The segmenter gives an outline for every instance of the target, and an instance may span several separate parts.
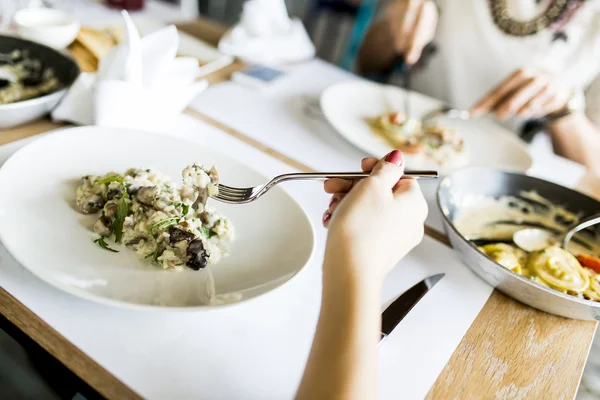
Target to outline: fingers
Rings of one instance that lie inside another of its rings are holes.
[[[367,172],[371,172],[379,160],[377,158],[373,157],[367,157],[369,158],[364,158],[361,162],[361,167],[362,171]]]
[[[409,65],[415,64],[421,56],[423,49],[427,44],[432,36],[436,23],[436,16],[437,10],[435,4],[430,1],[420,3],[415,24],[408,42],[405,59]]]
[[[524,118],[540,117],[548,113],[544,111],[547,109],[547,105],[553,100],[551,94],[549,87],[546,85],[533,97],[524,105],[517,111],[517,115],[518,115]]]
[[[379,179],[383,181],[384,186],[389,187],[390,190],[394,188],[404,173],[404,159],[401,151],[397,150],[394,150],[376,164],[372,171],[371,176]]]
[[[336,193],[336,194],[332,196],[328,209],[324,212],[323,217],[323,227],[328,228],[330,220],[341,201],[346,195],[346,193]]]
[[[389,10],[388,17],[390,20],[391,33],[394,40],[394,47],[397,53],[405,55],[405,59],[408,64],[413,64],[417,62],[421,55],[423,49],[429,41],[431,41],[435,33],[435,29],[437,22],[437,8],[434,2],[429,0],[398,0],[393,3]]]
[[[353,180],[349,180],[338,178],[333,178],[325,181],[324,184],[324,189],[326,193],[334,194],[340,192],[349,192],[355,182]]]
[[[547,83],[545,79],[541,77],[530,78],[522,83],[523,84],[498,103],[494,108],[498,119],[504,120],[514,115],[525,105],[538,96]]]
[[[346,192],[350,191],[356,181],[354,180],[349,180],[338,178],[333,178],[325,181],[324,185],[324,189],[326,193],[334,194],[340,192]],[[366,172],[370,172],[379,160],[373,157],[365,158],[361,161],[362,171]]]
[[[508,78],[506,79],[497,86],[474,106],[470,110],[472,116],[477,117],[485,114],[495,109],[495,108],[504,98],[523,84],[525,80],[531,79],[532,72],[525,69],[520,69],[514,73]]]
[[[416,0],[404,0],[402,1],[395,1],[391,6],[389,15],[391,19],[390,24],[394,41],[395,50],[399,53],[403,53],[406,49],[412,26],[414,22],[413,18]]]

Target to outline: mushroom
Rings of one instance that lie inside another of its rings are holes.
[[[104,213],[104,216],[108,218],[115,218],[119,205],[119,201],[117,200],[111,200],[106,203],[103,209]]]
[[[155,196],[157,192],[157,188],[154,186],[150,187],[140,187],[137,193],[137,198],[140,203],[147,205],[152,206]]]
[[[188,245],[187,252],[188,260],[185,265],[194,270],[198,270],[206,267],[208,263],[209,254],[205,248],[203,243],[201,239],[195,239]]]
[[[188,242],[194,239],[195,235],[193,233],[189,232],[186,231],[176,227],[170,227],[168,232],[170,236],[169,241],[171,246],[173,246],[177,243],[183,241],[188,241]]]
[[[112,224],[110,219],[104,216],[101,216],[96,222],[93,227],[94,232],[99,235],[105,237],[107,237],[111,235],[111,226]]]
[[[126,243],[127,246],[131,246],[139,244],[142,240],[146,240],[146,237],[142,236],[139,236],[135,237]]]
[[[124,192],[124,189],[122,184],[118,182],[111,182],[108,187],[107,198],[109,200],[122,197]]]
[[[193,204],[192,208],[198,211],[200,203],[203,207],[202,209],[203,209],[207,202],[209,195],[208,191],[205,187],[204,189],[199,189],[198,192],[198,196],[196,200]]]
[[[85,214],[92,214],[98,212],[105,204],[104,200],[101,195],[97,194],[92,194],[88,196],[82,197],[78,203],[78,206],[81,212]]]
[[[210,176],[211,181],[214,185],[218,185],[219,183],[219,175],[215,165],[210,170],[208,174],[209,178]]]
[[[216,216],[204,211],[199,216],[200,219],[204,226],[211,227],[214,225],[217,220]]]

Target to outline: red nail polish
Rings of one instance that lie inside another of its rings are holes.
[[[394,150],[388,154],[385,159],[385,161],[396,165],[400,167],[403,163],[403,155],[401,151],[397,150]]]
[[[323,216],[322,223],[323,221],[323,225],[324,225],[330,220],[332,215],[328,212],[330,211],[326,211]]]

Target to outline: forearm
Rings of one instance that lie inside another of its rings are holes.
[[[365,74],[374,74],[388,71],[393,65],[397,55],[393,45],[394,41],[389,24],[387,19],[383,19],[372,26],[367,33],[359,51],[358,58],[358,68],[360,73]]]
[[[380,289],[379,285],[365,283],[355,276],[348,274],[344,264],[353,261],[331,254],[326,254],[323,270],[323,295],[320,315],[315,336],[306,369],[296,399],[356,399],[377,398],[377,346],[380,335]]]
[[[574,113],[574,114],[564,117],[556,121],[549,126],[549,130],[552,136],[555,151],[562,156],[582,164],[596,174],[600,174],[600,147],[600,129],[596,126],[582,113]]]

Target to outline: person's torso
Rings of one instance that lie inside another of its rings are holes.
[[[578,12],[565,28],[567,39],[552,40],[554,33],[549,27],[534,35],[522,37],[513,36],[503,32],[494,24],[488,0],[440,0],[440,16],[435,41],[436,51],[421,70],[413,74],[413,89],[446,101],[458,108],[468,108],[503,79],[519,68],[526,67],[536,67],[561,74],[577,88],[584,89],[600,71],[600,12],[595,0],[589,0]],[[537,0],[509,0],[510,13],[516,18],[523,20],[531,19],[546,6],[537,4]]]

